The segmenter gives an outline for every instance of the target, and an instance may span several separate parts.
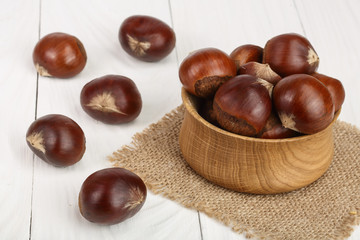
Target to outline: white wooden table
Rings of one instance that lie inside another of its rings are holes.
[[[149,192],[147,201],[142,209],[136,216],[121,224],[110,226],[101,226],[87,222],[78,211],[77,198],[80,187],[85,178],[94,171],[111,166],[106,157],[123,145],[131,142],[132,135],[142,130],[181,103],[180,92],[181,85],[178,76],[178,66],[189,52],[204,47],[215,47],[229,53],[239,45],[251,43],[263,46],[267,39],[280,33],[295,32],[305,35],[311,42],[319,55],[321,60],[319,71],[341,80],[346,90],[346,99],[339,118],[360,127],[360,16],[360,1],[356,0],[253,0],[229,0],[225,1],[209,0],[133,0],[126,1],[112,0],[1,0],[0,5],[0,133],[1,158],[0,177],[0,239],[64,239],[68,240],[95,239],[193,239],[197,240],[246,239],[241,235],[235,234],[230,229],[201,213],[187,209],[167,199]],[[25,135],[28,127],[35,118],[52,113],[64,114],[75,120],[86,133],[87,149],[82,161],[68,168],[55,168],[35,157],[26,144]],[[142,95],[143,109],[138,119],[131,123],[114,126],[106,125],[91,118],[81,109],[79,95],[82,88],[88,81],[107,74],[118,74],[127,76],[135,81]],[[141,62],[127,55],[118,42],[118,29],[124,18],[137,14],[145,14],[159,18],[174,28],[177,38],[176,49],[165,59],[157,63]],[[32,50],[40,37],[55,31],[65,32],[76,36],[84,43],[88,56],[88,62],[82,73],[71,79],[64,80],[38,77],[32,62]],[[360,239],[360,227],[356,227],[350,239]]]

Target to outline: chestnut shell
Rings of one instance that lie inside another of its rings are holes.
[[[263,48],[259,46],[250,44],[247,44],[239,46],[230,53],[230,57],[235,61],[236,66],[238,70],[240,66],[245,64],[249,62],[256,62],[260,63],[262,62],[263,54]]]
[[[263,57],[263,63],[268,63],[273,70],[278,74],[283,77],[288,76],[294,74],[310,74],[314,72],[318,68],[319,62],[319,58],[316,52],[310,42],[304,37],[298,34],[292,33],[288,33],[273,37],[272,39],[268,40],[264,48]]]
[[[119,223],[135,215],[142,207],[146,199],[147,191],[145,184],[139,176],[132,172],[123,168],[107,168],[95,172],[88,177],[82,184],[79,194],[79,208],[80,212],[84,218],[91,222],[109,225]]]
[[[150,62],[159,61],[169,55],[175,46],[176,40],[175,33],[167,24],[156,18],[149,16],[139,15],[135,15],[124,20],[119,29],[119,41],[124,50],[130,55],[140,60]]]
[[[289,138],[301,135],[300,133],[290,129],[283,126],[280,120],[275,111],[272,111],[271,115],[270,116],[267,121],[265,126],[258,137],[260,138],[267,139],[278,139]]]
[[[323,84],[315,78],[306,74],[295,74],[284,78],[273,88],[273,99],[274,105],[282,122],[283,126],[305,134],[313,134],[324,129],[332,122],[334,115],[334,104],[330,93],[324,84]]]
[[[326,75],[315,72],[311,75],[314,77],[324,84],[326,86],[330,93],[332,97],[335,109],[336,113],[341,107],[345,99],[345,90],[340,80],[337,79]]]
[[[238,75],[225,83],[219,88],[214,97],[213,109],[219,124],[222,128],[231,132],[246,136],[255,137],[264,127],[272,111],[272,104],[269,91],[262,83],[258,78],[250,75]]]
[[[140,93],[137,88],[135,83],[130,79],[126,77],[118,75],[105,75],[88,82],[82,89],[80,96],[81,105],[85,112],[95,119],[110,124],[118,124],[132,121],[137,118],[141,111],[142,107],[142,101]]]
[[[68,117],[58,114],[49,114],[35,120],[28,129],[26,136],[27,143],[31,150],[41,159],[48,163],[58,167],[64,167],[72,165],[81,160],[86,148],[85,143],[86,142],[84,133],[78,124]]]
[[[59,32],[55,32],[47,35],[40,39],[36,45],[33,52],[33,61],[36,68],[40,75],[44,76],[62,78],[68,78],[72,77],[76,75],[82,71],[86,64],[87,59],[87,55],[84,47],[82,43],[79,39],[74,36],[64,33]]]
[[[232,59],[227,54],[220,50],[215,48],[203,48],[189,54],[182,62],[179,69],[179,77],[183,86],[186,90],[194,95],[205,98],[213,97],[217,89],[225,82],[236,75],[236,66]]]
[[[246,74],[252,75],[259,78],[263,79],[275,85],[275,84],[281,80],[281,78],[278,74],[274,72],[268,64],[264,64],[256,62],[249,62],[245,64],[244,64],[239,67],[238,73],[239,75]]]

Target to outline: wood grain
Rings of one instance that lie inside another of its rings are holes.
[[[141,211],[135,216],[122,224],[111,226],[101,226],[87,222],[79,213],[77,201],[79,191],[82,183],[88,175],[97,170],[111,166],[106,157],[123,145],[130,143],[133,135],[159,119],[166,113],[181,103],[177,73],[176,56],[175,51],[158,63],[145,63],[131,57],[122,49],[118,40],[118,32],[120,25],[125,18],[135,14],[147,14],[158,18],[171,25],[169,6],[167,0],[149,1],[139,0],[126,2],[120,2],[116,0],[106,1],[76,1],[68,0],[62,1],[49,0],[42,1],[41,12],[41,37],[51,32],[58,31],[69,33],[79,38],[84,44],[88,57],[88,61],[83,71],[78,75],[69,79],[62,79],[39,77],[38,117],[51,113],[58,113],[66,115],[76,121],[84,131],[86,139],[86,151],[82,160],[75,165],[67,168],[54,168],[35,157],[34,185],[33,190],[34,198],[31,236],[35,239],[142,239],[145,235],[153,239],[200,239],[200,230],[197,212],[180,207],[169,200],[154,196],[149,191],[149,196]],[[131,123],[118,125],[108,125],[93,119],[84,112],[80,105],[80,92],[82,88],[88,81],[107,74],[117,74],[127,76],[135,82],[142,96],[143,108],[138,118]],[[174,224],[181,224],[183,229],[177,229]]]
[[[26,144],[25,137],[29,122],[33,121],[35,117],[36,87],[36,74],[33,70],[31,58],[32,48],[32,42],[38,38],[38,16],[39,12],[38,8],[39,4],[38,0],[25,1],[6,1],[1,1],[0,16],[0,28],[1,32],[0,39],[0,107],[1,111],[0,128],[1,163],[0,172],[0,199],[1,203],[0,208],[1,215],[0,220],[0,239],[28,239],[31,216],[33,156]]]
[[[331,163],[334,152],[334,145],[331,125],[324,130],[315,134],[285,139],[260,139],[242,136],[230,133],[214,126],[205,121],[198,113],[198,99],[183,89],[182,94],[186,110],[180,133],[180,147],[185,159],[194,170],[207,179],[221,186],[241,192],[260,194],[271,194],[292,191],[310,184],[323,175]]]
[[[0,4],[0,64],[0,106],[2,113],[0,121],[2,158],[0,172],[1,225],[0,239],[113,239],[117,238],[136,239],[166,239],[202,239],[206,240],[229,239],[246,239],[203,214],[186,209],[168,200],[150,193],[145,206],[136,218],[118,226],[99,226],[86,222],[79,214],[77,208],[77,195],[83,180],[94,171],[110,165],[105,158],[113,151],[130,142],[132,136],[160,118],[181,103],[180,92],[181,85],[178,76],[178,67],[183,58],[191,51],[204,47],[216,47],[229,53],[237,46],[247,43],[262,45],[272,36],[285,32],[296,32],[307,35],[321,57],[319,71],[338,78],[344,83],[347,96],[339,119],[360,126],[358,66],[360,61],[360,36],[359,32],[360,18],[357,12],[360,6],[358,0],[303,0],[299,1],[277,0],[271,1],[261,0],[247,1],[243,0],[209,1],[175,0],[93,1],[78,0],[74,1],[38,0],[3,0]],[[83,85],[92,79],[109,73],[125,75],[133,79],[142,93],[144,105],[142,113],[135,122],[119,126],[109,126],[95,121],[82,111],[79,101],[79,93]],[[74,119],[86,132],[87,150],[82,161],[70,168],[62,169],[51,167],[34,156],[27,146],[25,140],[26,129],[36,117],[36,108],[39,117],[49,113],[61,113]],[[136,14],[148,14],[159,18],[174,28],[177,38],[176,50],[161,62],[154,64],[140,62],[127,55],[121,48],[117,38],[117,32],[121,22],[127,17]],[[40,78],[37,89],[37,78],[31,57],[32,51],[38,39],[39,31],[41,37],[50,32],[61,31],[75,35],[83,41],[88,54],[88,62],[83,72],[74,78],[66,80]],[[360,239],[360,226],[349,239]]]

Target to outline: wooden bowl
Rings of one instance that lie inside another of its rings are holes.
[[[315,134],[283,139],[262,139],[243,136],[231,133],[221,129],[209,123],[198,114],[199,100],[182,88],[182,97],[185,108],[185,113],[180,132],[179,141],[182,154],[189,165],[201,176],[216,184],[235,191],[259,194],[270,194],[287,192],[301,188],[313,182],[322,176],[328,168],[333,158],[334,148],[332,126],[340,111],[338,111],[331,125],[322,131]]]

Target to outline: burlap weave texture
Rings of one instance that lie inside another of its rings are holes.
[[[135,134],[132,144],[124,146],[109,157],[114,166],[120,166],[133,171],[142,177],[149,189],[156,194],[160,194],[185,206],[202,212],[222,222],[230,227],[235,231],[257,239],[296,240],[323,239],[343,239],[350,236],[353,226],[359,224],[360,216],[360,130],[349,124],[338,120],[334,125],[335,153],[333,161],[328,171],[318,180],[312,184],[299,190],[288,193],[273,195],[256,195],[240,193],[225,189],[211,183],[195,173],[187,164],[181,154],[178,141],[179,132],[183,118],[184,112],[183,106],[179,106],[156,123],[151,125],[141,133]]]

